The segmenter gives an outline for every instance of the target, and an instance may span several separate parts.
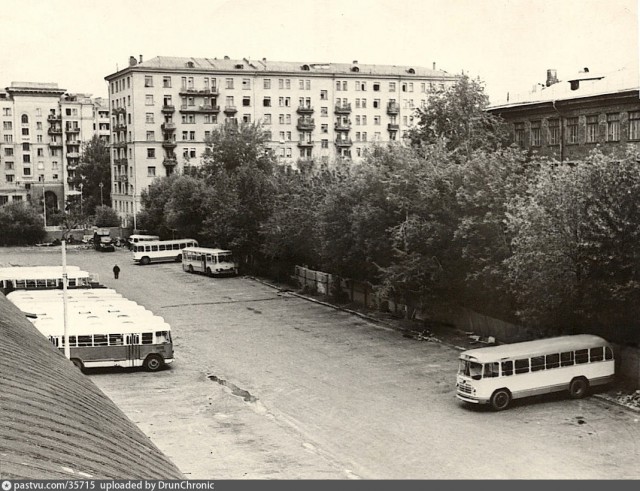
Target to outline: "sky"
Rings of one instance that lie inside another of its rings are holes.
[[[156,56],[223,57],[302,62],[328,62],[401,65],[435,67],[453,74],[466,73],[482,80],[492,101],[505,98],[507,92],[515,94],[528,92],[536,83],[544,83],[547,69],[555,69],[561,81],[587,66],[591,72],[605,73],[625,68],[638,71],[638,0],[186,0],[1,0],[0,5],[0,87],[8,87],[12,81],[54,82],[68,91],[107,97],[107,87],[104,77],[126,66],[130,55],[148,60]]]

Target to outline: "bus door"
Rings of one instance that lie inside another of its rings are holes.
[[[125,337],[127,348],[127,359],[128,363],[127,366],[135,366],[134,362],[140,359],[140,349],[141,347],[140,342],[140,338],[139,334],[129,334]]]

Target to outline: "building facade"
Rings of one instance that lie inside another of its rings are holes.
[[[640,152],[640,85],[637,72],[624,70],[608,74],[593,74],[586,69],[565,81],[558,81],[554,70],[548,71],[546,84],[523,96],[491,106],[488,111],[505,119],[511,127],[513,142],[529,151],[567,163],[583,159],[596,148],[608,155],[623,156],[630,146]]]
[[[14,82],[0,96],[0,205],[13,201],[28,201],[41,208],[45,215],[44,202],[50,212],[64,208],[65,200],[71,196],[80,194],[80,190],[71,188],[68,181],[74,174],[80,159],[83,143],[91,139],[102,123],[103,135],[107,142],[110,136],[108,107],[98,105],[86,94],[69,94],[54,83],[36,83]],[[99,107],[103,116],[99,120]]]
[[[367,146],[374,142],[386,142],[400,139],[403,132],[411,126],[415,110],[426,101],[429,93],[453,84],[457,77],[432,68],[324,63],[271,62],[266,60],[159,57],[144,62],[131,56],[128,67],[108,76],[112,134],[112,204],[127,223],[140,208],[140,194],[157,177],[179,172],[186,166],[199,164],[208,137],[215,128],[226,122],[260,123],[269,134],[270,146],[281,163],[293,166],[301,159],[330,164],[340,158],[361,159]]]

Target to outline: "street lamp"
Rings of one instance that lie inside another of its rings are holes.
[[[83,183],[80,183],[80,200],[81,216],[83,213]]]
[[[104,185],[103,182],[100,182],[99,184],[100,190],[101,202],[101,206],[105,206],[103,204],[103,189]]]

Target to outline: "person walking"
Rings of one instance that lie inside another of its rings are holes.
[[[118,280],[120,269],[117,264],[113,268],[114,278]]]

